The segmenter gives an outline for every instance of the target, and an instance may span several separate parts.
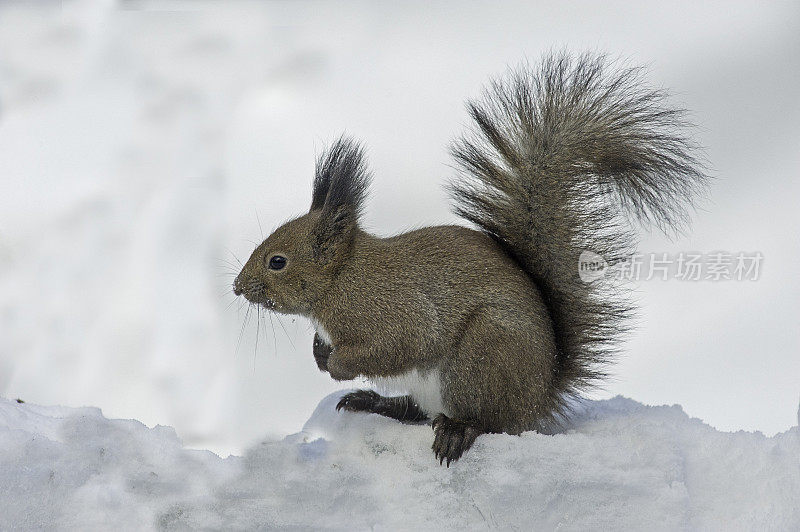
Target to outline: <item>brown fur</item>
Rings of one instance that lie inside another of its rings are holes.
[[[337,380],[397,376],[414,369],[439,374],[442,402],[450,416],[434,411],[435,455],[446,462],[459,458],[480,432],[516,432],[543,428],[564,411],[567,398],[600,376],[629,307],[601,291],[602,284],[584,283],[578,279],[578,254],[586,248],[613,259],[630,249],[631,230],[620,217],[621,205],[668,228],[681,219],[694,189],[702,187],[704,176],[694,168],[689,143],[672,132],[681,123],[680,112],[661,107],[664,94],[639,87],[636,70],[625,70],[605,78],[603,58],[549,56],[538,71],[522,69],[493,84],[483,100],[468,105],[478,129],[455,143],[453,152],[464,173],[452,186],[458,213],[479,226],[480,231],[458,226],[427,227],[384,239],[365,233],[357,223],[370,178],[359,146],[342,137],[318,160],[311,211],[279,228],[255,250],[234,283],[234,291],[271,310],[311,317],[329,333],[331,345],[326,349],[316,337],[314,351],[318,365]],[[376,395],[359,393],[343,397],[340,408],[376,412],[404,419],[394,404]],[[278,270],[267,267],[274,254],[286,257],[286,267]],[[414,396],[405,398],[396,404],[413,404]]]

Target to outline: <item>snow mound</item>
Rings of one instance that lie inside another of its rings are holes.
[[[280,441],[264,441],[240,457],[221,458],[209,452],[185,449],[171,427],[149,428],[135,420],[108,420],[95,408],[42,407],[0,399],[0,529],[31,528],[88,529],[242,529],[265,528],[337,529],[483,529],[488,528],[641,529],[798,529],[800,520],[800,429],[796,427],[770,438],[758,433],[724,433],[687,416],[679,406],[649,407],[626,398],[582,402],[569,428],[560,434],[487,435],[479,438],[471,451],[448,469],[433,460],[431,426],[402,424],[376,415],[335,413],[334,406],[342,392],[325,397],[301,432]]]

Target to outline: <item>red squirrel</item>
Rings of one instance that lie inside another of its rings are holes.
[[[604,376],[605,366],[612,358],[632,307],[608,286],[610,279],[583,280],[579,272],[580,253],[590,250],[611,264],[633,252],[635,233],[629,214],[667,231],[684,223],[696,197],[708,181],[693,145],[685,135],[685,112],[666,106],[664,92],[646,87],[637,68],[615,69],[601,56],[548,54],[538,67],[523,66],[490,83],[483,96],[466,104],[475,127],[453,142],[451,152],[460,171],[449,185],[456,213],[476,227],[448,226],[426,227],[386,238],[370,235],[358,223],[371,177],[360,144],[343,136],[317,159],[310,211],[278,228],[257,247],[234,282],[234,293],[275,312],[307,316],[315,325],[314,354],[319,368],[338,381],[361,376],[404,395],[386,397],[365,389],[344,395],[336,410],[377,413],[404,421],[432,420],[434,454],[440,463],[459,459],[480,434],[545,430],[564,415],[571,398]]]

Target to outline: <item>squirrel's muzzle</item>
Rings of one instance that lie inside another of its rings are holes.
[[[268,309],[274,309],[276,306],[274,300],[267,295],[264,285],[256,279],[249,278],[240,273],[234,281],[232,286],[235,296],[243,296],[252,303],[259,304]]]

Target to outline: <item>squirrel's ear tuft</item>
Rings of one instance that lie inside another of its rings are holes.
[[[371,176],[366,164],[363,149],[359,143],[343,135],[331,146],[320,155],[317,161],[313,189],[311,211],[322,209],[330,212],[337,211],[340,207],[347,206],[357,217],[360,213],[367,194]]]

